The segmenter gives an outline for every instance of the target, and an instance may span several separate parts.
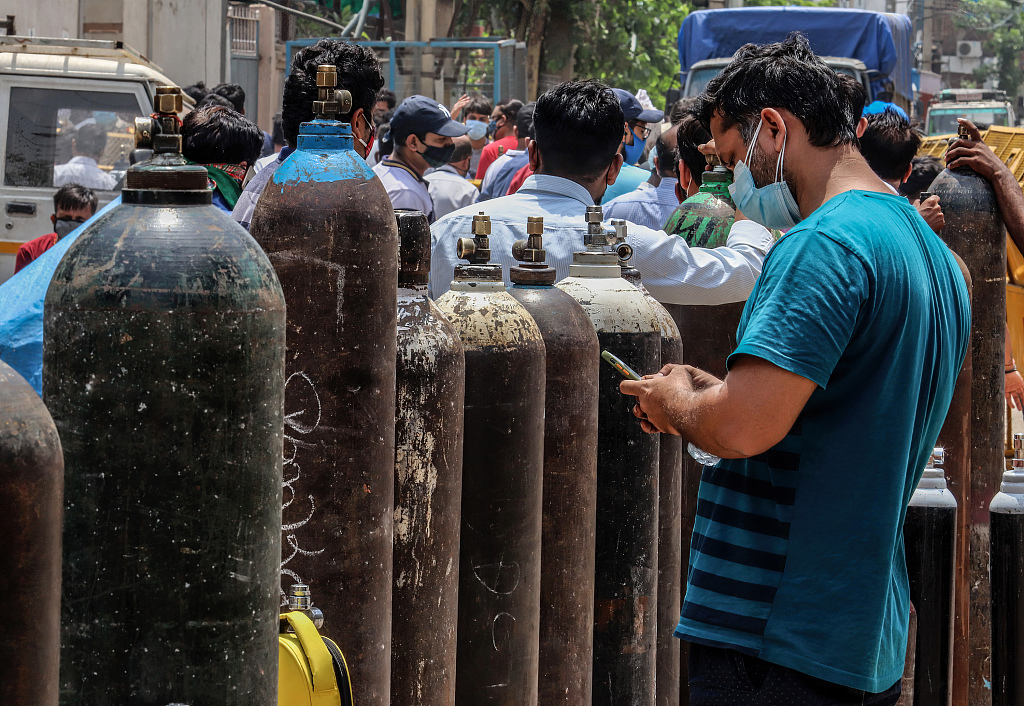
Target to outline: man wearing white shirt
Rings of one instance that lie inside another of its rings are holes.
[[[546,262],[555,269],[558,280],[566,278],[574,251],[582,250],[586,207],[600,202],[608,185],[614,183],[624,158],[617,152],[622,138],[623,112],[615,95],[598,81],[570,81],[552,88],[539,99],[533,116],[536,139],[529,144],[530,164],[534,171],[517,193],[456,211],[433,224],[430,295],[435,298],[449,290],[457,259],[457,238],[469,235],[473,215],[481,210],[491,217],[491,261],[506,268],[516,264],[511,255],[512,242],[526,237],[527,216],[543,216]],[[627,224],[627,241],[634,249],[633,265],[641,272],[646,288],[660,301],[682,304],[719,304],[745,300],[751,291],[772,241],[769,231],[750,221],[737,221],[726,246],[712,250],[688,247],[682,239],[637,224]]]
[[[454,149],[449,163],[428,173],[424,177],[428,184],[428,190],[433,203],[435,217],[439,218],[461,208],[468,206],[476,202],[480,193],[474,185],[466,179],[472,154],[472,146],[469,136],[454,137]]]
[[[425,96],[415,95],[407,98],[399,105],[390,123],[390,132],[394,145],[392,154],[372,168],[383,184],[395,209],[408,209],[422,211],[432,223],[435,219],[434,206],[428,190],[428,182],[422,177],[428,168],[439,168],[448,164],[454,149],[453,138],[467,134],[469,128],[451,119],[449,111],[444,106]]]
[[[71,183],[76,183],[94,190],[112,190],[116,188],[118,180],[111,174],[99,168],[98,160],[103,154],[107,140],[106,130],[94,122],[89,124],[83,124],[76,132],[72,142],[73,158],[63,165],[55,165],[54,170],[53,186],[58,187]]]
[[[604,203],[604,217],[622,219],[657,230],[661,230],[680,202],[677,189],[679,183],[676,150],[677,126],[673,126],[658,136],[656,142],[654,164],[661,178],[657,187],[646,183],[637,189]]]

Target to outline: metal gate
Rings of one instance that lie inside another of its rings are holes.
[[[245,112],[254,122],[258,113],[259,61],[259,21],[257,11],[245,5],[230,4],[228,10],[230,29],[230,68],[231,82],[240,85],[245,93]]]

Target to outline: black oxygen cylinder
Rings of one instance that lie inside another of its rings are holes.
[[[525,264],[510,269],[511,288],[507,291],[525,307],[535,321],[544,340],[546,367],[543,511],[538,704],[550,705],[591,706],[592,687],[595,535],[597,479],[598,387],[600,351],[595,330],[578,301],[554,286],[556,271],[544,263],[543,218],[529,217],[527,227],[528,239],[514,242],[512,255]]]
[[[951,664],[952,656],[954,575],[957,511],[957,502],[947,487],[943,469],[944,450],[936,447],[910,501],[904,525],[904,540],[911,601],[917,612],[917,633],[913,691],[915,706],[946,706],[950,701],[952,691]]]
[[[745,301],[712,306],[667,304],[663,305],[677,324],[686,355],[685,363],[723,379],[726,373],[726,359],[736,346],[736,331]],[[690,246],[717,247],[725,244],[735,217],[735,207],[727,188],[732,181],[730,173],[721,166],[716,157],[709,155],[708,162],[714,165],[714,171],[704,173],[704,182],[699,193],[681,203],[666,225],[670,232],[684,239]],[[696,515],[697,494],[703,466],[688,453],[682,453],[682,515],[681,524],[682,546],[689,547]],[[679,666],[680,680],[679,703],[684,706],[689,703],[688,678],[688,643],[681,641]],[[680,562],[680,603],[684,599],[688,566],[688,550]]]
[[[664,434],[659,437],[659,503],[656,698],[656,706],[678,706],[680,695],[680,640],[673,635],[681,614],[682,552],[682,465],[684,456],[682,437]],[[643,285],[640,272],[629,264],[629,260],[621,260],[622,277],[642,292],[656,315],[661,333],[661,365],[683,363],[683,347],[678,327],[667,309],[650,294]]]
[[[599,378],[597,529],[596,550],[593,704],[651,706],[655,703],[656,634],[657,630],[659,437],[644,433],[632,413],[633,401],[619,393],[620,374],[608,364],[601,364]],[[587,251],[575,253],[569,276],[556,285],[580,302],[597,331],[600,348],[611,352],[642,375],[660,370],[661,333],[658,321],[644,294],[622,279],[617,254],[609,248],[625,239],[624,230],[607,231],[603,225],[600,206],[587,207]]]
[[[426,215],[415,211],[396,211],[400,244],[398,304],[394,540],[392,609],[391,702],[397,705],[452,706],[455,701],[456,643],[458,608],[458,560],[461,504],[465,358],[458,332],[427,295],[430,264],[431,237]]]
[[[159,89],[156,98],[157,119],[137,123],[136,135],[152,135],[155,157],[128,170],[121,204],[96,220],[68,250],[54,273],[45,299],[43,394],[62,439],[65,454],[61,682],[61,703],[70,706],[163,706],[173,701],[198,706],[277,706],[278,610],[282,469],[285,305],[280,286],[266,255],[244,229],[212,204],[205,168],[187,165],[181,156],[177,114],[183,106],[179,89]]]
[[[395,393],[398,236],[394,212],[384,187],[354,149],[350,126],[334,119],[342,103],[352,101],[347,91],[336,90],[336,66],[318,66],[319,101],[314,106],[319,117],[301,125],[296,150],[277,169],[263,191],[253,215],[251,233],[266,251],[281,281],[288,308],[285,467],[282,584],[309,584],[325,617],[325,634],[335,640],[348,660],[357,702],[362,706],[387,706],[390,692],[393,528],[395,456]]]
[[[991,649],[989,578],[989,522],[985,502],[998,491],[999,469],[1004,467],[1005,402],[1003,361],[1006,318],[1006,235],[994,189],[987,180],[968,167],[953,170],[945,169],[931,184],[929,191],[939,196],[945,220],[940,237],[965,263],[973,279],[971,338],[972,358],[970,488],[971,507],[963,508],[970,523],[971,548],[970,552],[969,703],[986,703],[991,697],[989,665]],[[965,126],[960,126],[960,136],[969,139]]]
[[[58,702],[58,673],[60,650],[61,527],[62,521],[63,454],[55,425],[35,390],[7,364],[0,360],[0,468],[2,472],[0,479],[0,533],[4,538],[4,550],[0,555],[0,595],[7,597],[0,608],[0,703],[30,706],[55,706]]]
[[[452,287],[436,303],[459,332],[466,356],[465,421],[461,533],[460,537],[456,701],[460,705],[533,706],[537,705],[544,436],[545,356],[543,337],[530,315],[505,289],[500,265],[489,265],[490,220],[483,214],[473,217],[473,239],[459,239],[458,255],[471,263],[457,266]]]
[[[992,628],[992,706],[1018,706],[1024,702],[1024,447],[1024,434],[1014,434],[1013,441],[1014,453],[1011,469],[1003,473],[1000,491],[993,499],[989,507],[991,524],[990,545],[991,624]]]

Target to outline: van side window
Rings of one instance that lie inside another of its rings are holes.
[[[108,191],[119,189],[122,178],[129,165],[128,157],[134,146],[134,118],[142,114],[136,95],[129,93],[65,90],[13,87],[11,91],[6,146],[5,185],[16,187],[58,187],[68,183],[78,183],[93,189]]]

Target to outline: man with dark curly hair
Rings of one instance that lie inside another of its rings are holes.
[[[371,49],[353,44],[330,39],[322,39],[313,45],[302,49],[294,56],[291,72],[285,82],[282,117],[282,127],[286,144],[276,160],[259,171],[244,189],[232,214],[234,219],[248,229],[259,196],[277,168],[296,148],[300,124],[314,120],[313,102],[317,100],[316,74],[318,65],[333,65],[337,67],[338,89],[350,91],[352,98],[352,109],[348,114],[338,114],[337,120],[351,124],[354,150],[363,158],[367,156],[375,136],[372,113],[378,94],[384,83],[377,57]]]
[[[701,95],[695,113],[712,134],[722,163],[736,173],[732,194],[741,213],[767,227],[789,229],[768,254],[744,310],[724,381],[689,366],[669,365],[643,381],[623,381],[621,391],[638,399],[634,411],[645,431],[678,434],[720,459],[701,476],[683,607],[675,635],[690,642],[689,689],[691,706],[765,706],[788,703],[810,706],[892,706],[899,698],[907,644],[910,601],[902,529],[907,507],[943,424],[970,338],[970,302],[965,280],[955,257],[908,202],[880,181],[856,146],[859,115],[835,72],[810,50],[807,40],[797,33],[781,43],[743,47]],[[847,463],[842,450],[856,445],[856,464]]]

